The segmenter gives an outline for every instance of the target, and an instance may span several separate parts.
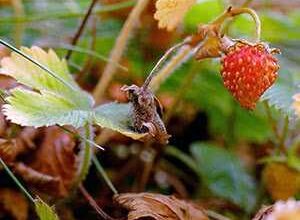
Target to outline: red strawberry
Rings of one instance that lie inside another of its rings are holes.
[[[229,47],[225,56],[221,59],[222,67],[221,73],[223,80],[225,86],[240,104],[243,107],[250,109],[254,109],[259,98],[276,80],[279,67],[277,59],[272,55],[279,50],[270,50],[266,44],[260,44],[252,45],[246,42],[239,41],[232,46]]]

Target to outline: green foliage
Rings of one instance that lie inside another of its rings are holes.
[[[121,133],[134,139],[139,139],[141,138],[145,135],[133,132],[132,127],[132,117],[131,104],[109,103],[108,103],[95,108],[95,122],[100,126],[112,129]]]
[[[23,52],[44,65],[70,84],[72,88],[68,87],[60,81],[16,53],[12,53],[11,57],[4,58],[1,63],[2,68],[1,72],[14,78],[19,82],[39,92],[31,91],[24,88],[18,88],[13,90],[10,96],[6,99],[8,103],[4,107],[4,114],[15,123],[25,126],[32,126],[36,127],[53,125],[57,124],[62,125],[68,124],[77,127],[82,126],[88,119],[93,102],[92,98],[86,93],[81,90],[70,75],[66,64],[64,60],[60,60],[55,53],[50,49],[48,53],[37,47],[30,48],[21,48]]]
[[[254,208],[257,199],[256,194],[256,186],[254,180],[245,170],[241,165],[238,158],[234,155],[226,150],[215,146],[201,143],[196,143],[191,146],[191,151],[196,160],[198,169],[198,173],[202,178],[202,180],[213,193],[219,196],[227,199],[249,212]]]
[[[7,104],[4,105],[4,114],[13,122],[20,125],[37,127],[55,125],[71,125],[77,128],[81,127],[90,122],[119,132],[127,136],[138,139],[144,136],[132,130],[131,122],[132,118],[131,107],[125,104],[110,103],[93,109],[94,101],[90,95],[79,88],[69,72],[65,60],[60,60],[53,50],[46,52],[37,47],[30,48],[22,48],[21,51],[49,69],[62,79],[72,86],[67,86],[62,82],[37,66],[14,52],[10,57],[4,58],[1,62],[2,67],[1,72],[14,78],[23,85],[33,89],[33,91],[23,88],[16,88],[11,91],[11,95],[6,98]]]
[[[35,200],[35,209],[38,216],[40,220],[59,220],[59,219],[53,208],[49,206],[44,202],[40,199],[39,198]]]
[[[300,92],[299,87],[299,80],[297,80],[293,74],[289,72],[281,72],[279,76],[279,78],[278,82],[265,92],[266,93],[262,96],[262,100],[266,100],[270,106],[274,106],[276,109],[280,110],[283,114],[287,115],[290,119],[295,118],[295,114],[294,110],[292,106],[293,101],[293,97],[296,93]]]
[[[206,1],[203,1],[196,4],[190,9],[185,17],[184,22],[185,28],[189,31],[194,32],[200,23],[201,24],[205,24],[211,21],[219,15],[224,9],[223,5],[220,1],[216,0],[210,0]]]
[[[19,124],[23,126],[35,126],[33,127],[49,126],[57,124],[62,126],[63,125],[72,125],[77,128],[83,126],[89,119],[92,113],[88,109],[80,108],[74,104],[71,100],[57,94],[46,91],[41,91],[40,93],[34,92],[19,88],[18,88],[11,91],[11,96],[5,99],[9,104],[4,105],[4,109],[3,111],[6,116],[10,120],[14,123]]]

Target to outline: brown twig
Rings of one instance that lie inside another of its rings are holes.
[[[115,218],[114,218],[110,216],[106,213],[99,207],[97,203],[93,198],[87,191],[83,185],[81,183],[79,186],[80,193],[81,192],[84,197],[89,203],[100,216],[102,219],[107,220],[120,220]]]
[[[76,45],[81,35],[82,34],[85,27],[89,18],[92,13],[92,11],[98,0],[92,0],[92,1],[79,27],[72,40],[71,45],[74,46]],[[72,50],[68,50],[68,51],[65,58],[67,60],[71,57],[72,53]]]
[[[84,78],[84,77],[88,72],[92,66],[93,62],[93,60],[90,55],[86,57],[88,58],[87,59],[83,67],[79,72],[77,76],[77,81],[79,84],[83,82]],[[96,28],[97,19],[98,18],[94,17],[95,19],[91,20],[93,21],[92,28],[92,33],[91,31],[92,39],[90,45],[90,50],[93,51],[95,50],[96,44],[97,26]]]

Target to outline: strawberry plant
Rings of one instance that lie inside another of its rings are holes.
[[[293,1],[282,2],[274,1],[269,2],[242,0],[223,1],[215,0],[200,1],[190,0],[88,1],[78,0],[55,2],[47,0],[42,2],[14,0],[10,1],[0,1],[0,24],[4,25],[0,32],[0,93],[1,103],[0,126],[0,219],[98,219],[184,219],[217,220],[242,219],[265,220],[298,219],[300,211],[298,202],[300,190],[299,128],[300,104],[298,71],[299,29],[299,5]]]

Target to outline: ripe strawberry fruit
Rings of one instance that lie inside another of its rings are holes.
[[[261,44],[252,45],[243,41],[238,41],[232,46],[228,48],[225,55],[221,60],[222,68],[221,73],[225,87],[229,90],[242,107],[249,109],[254,109],[259,98],[276,80],[279,67],[277,59],[272,55],[279,52],[276,49],[270,50],[267,45],[260,43]]]

